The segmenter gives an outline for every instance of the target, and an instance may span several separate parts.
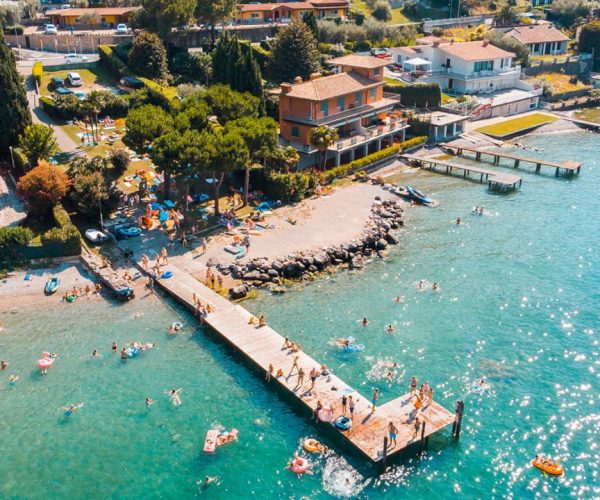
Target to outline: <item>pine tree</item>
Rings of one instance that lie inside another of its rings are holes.
[[[31,122],[31,117],[24,87],[16,68],[15,56],[5,42],[3,34],[0,29],[0,149],[0,156],[8,155],[8,150],[10,146],[16,146],[20,136]]]
[[[273,80],[279,82],[285,81],[292,82],[297,75],[306,80],[313,73],[320,70],[320,57],[316,40],[313,33],[303,21],[296,21],[279,31],[272,45],[271,56],[268,65],[269,72]]]
[[[310,29],[317,40],[319,35],[318,29],[317,20],[313,12],[309,11],[303,15],[302,20]]]

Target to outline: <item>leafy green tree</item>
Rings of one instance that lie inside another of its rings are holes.
[[[182,108],[175,118],[175,127],[177,130],[184,131],[190,129],[201,131],[208,125],[208,118],[210,114],[210,110],[206,102],[196,96],[192,96],[184,101]]]
[[[156,34],[148,32],[143,32],[136,36],[129,54],[128,61],[130,68],[138,74],[138,75],[157,80],[164,80],[168,77],[167,56],[165,47],[161,39]]]
[[[46,160],[58,151],[58,146],[55,138],[53,129],[49,126],[41,124],[31,124],[26,127],[23,133],[19,138],[19,145],[27,157],[31,166],[37,165],[40,159]]]
[[[291,146],[278,146],[269,152],[268,156],[266,158],[266,168],[278,172],[287,173],[296,166],[300,158],[297,149]]]
[[[260,102],[258,98],[247,92],[242,93],[236,92],[226,85],[213,85],[198,95],[207,103],[212,115],[215,115],[222,125],[230,121],[245,117],[258,117]]]
[[[318,150],[320,158],[320,166],[321,170],[325,170],[327,161],[328,148],[340,138],[336,129],[325,125],[317,127],[310,130],[309,144]]]
[[[517,18],[518,12],[518,8],[514,7],[507,4],[502,7],[497,13],[494,17],[494,20],[497,25],[502,26],[509,25],[515,22]]]
[[[40,164],[19,179],[17,186],[20,194],[28,204],[31,211],[38,214],[44,214],[60,201],[67,193],[70,183],[69,178],[63,169],[57,166],[50,165],[44,161],[40,161]]]
[[[245,168],[244,191],[244,202],[246,206],[249,201],[249,188],[250,172],[251,168],[257,169],[264,166],[265,160],[278,145],[278,124],[273,119],[266,117],[257,119],[249,118],[243,118],[230,122],[226,125],[226,129],[239,135],[244,141],[249,152],[249,161]]]
[[[181,164],[181,152],[184,146],[181,132],[174,130],[157,138],[150,153],[153,161],[156,164],[158,172],[163,174],[164,180],[164,188],[163,195],[168,199],[170,195],[170,190],[173,176],[180,174]]]
[[[198,21],[209,26],[210,28],[211,40],[214,45],[216,38],[216,25],[227,19],[233,14],[237,1],[238,0],[197,0],[195,12],[195,16]]]
[[[580,52],[593,53],[596,64],[600,59],[600,21],[594,21],[585,25],[581,28],[578,48]]]
[[[126,133],[124,139],[125,143],[134,149],[139,151],[158,138],[172,131],[173,127],[173,118],[163,108],[148,104],[130,110],[127,116],[126,123]]]
[[[17,72],[15,58],[12,51],[5,42],[2,30],[0,30],[0,149],[0,155],[7,155],[9,147],[17,144],[19,136],[23,133],[25,129],[31,122],[31,117],[24,87],[20,76]]]
[[[211,80],[212,74],[212,59],[210,54],[202,52],[189,53],[186,51],[181,51],[174,55],[170,61],[170,68],[171,72],[177,75],[179,84],[186,83],[196,83],[208,85]]]
[[[521,65],[526,66],[528,65],[529,50],[527,46],[514,38],[510,37],[499,31],[497,31],[490,34],[489,39],[490,43],[497,47],[507,51],[514,52],[516,55],[516,59]]]
[[[187,24],[192,18],[196,4],[196,0],[141,0],[142,9],[135,12],[132,21],[134,26],[147,29],[158,34],[164,41],[170,36],[171,32],[174,27]]]
[[[130,163],[130,159],[129,155],[125,149],[121,148],[117,148],[112,151],[110,155],[110,161],[112,165],[116,172],[120,174],[126,171]]]
[[[312,32],[316,40],[318,40],[319,34],[317,20],[315,16],[313,11],[309,11],[302,16],[302,20]]]
[[[110,160],[104,157],[96,156],[92,158],[88,158],[87,156],[78,156],[80,157],[75,157],[70,161],[67,173],[71,179],[76,179],[76,178],[94,173],[100,173],[101,175],[105,175],[110,167]]]
[[[563,26],[567,27],[572,25],[576,22],[586,18],[592,10],[598,8],[598,3],[590,0],[554,0],[552,4],[552,17],[556,18]]]
[[[114,205],[114,203],[109,203],[110,199],[115,197],[110,184],[100,172],[94,172],[80,175],[73,181],[71,196],[77,207],[79,212],[89,217],[93,217],[101,212],[105,214],[109,213]]]
[[[268,71],[273,81],[280,82],[285,81],[292,82],[297,75],[307,80],[311,73],[320,71],[320,56],[314,34],[303,21],[296,21],[279,31],[272,44],[271,55],[268,64]]]
[[[373,8],[372,13],[373,17],[379,21],[384,22],[390,20],[392,16],[391,7],[388,1],[384,0],[376,2]]]
[[[78,19],[81,24],[86,24],[94,31],[96,26],[101,23],[101,18],[97,11],[92,11],[86,12]]]

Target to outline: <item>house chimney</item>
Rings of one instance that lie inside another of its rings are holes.
[[[298,76],[294,78],[294,84],[299,84],[303,82],[302,77]]]
[[[489,41],[488,39],[484,39],[483,42],[483,47],[487,47],[489,45]]]
[[[322,76],[321,73],[317,72],[315,72],[310,74],[309,79],[311,81],[315,80],[321,77]]]
[[[292,84],[288,83],[282,83],[281,86],[281,90],[282,94],[286,94],[292,91]]]

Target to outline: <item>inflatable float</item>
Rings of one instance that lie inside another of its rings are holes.
[[[130,347],[126,349],[127,357],[130,358],[136,357],[140,352],[140,348],[138,347]]]
[[[333,417],[333,410],[330,408],[321,408],[318,413],[317,415],[319,419],[321,422],[325,422],[327,423],[332,421]]]
[[[219,433],[217,439],[217,446],[221,446],[237,440],[238,438],[238,431],[237,429],[233,429],[229,432],[225,431]]]
[[[302,474],[306,472],[310,468],[310,464],[305,458],[299,457],[297,453],[294,456],[294,458],[290,464],[290,470],[297,474]]]
[[[128,237],[133,237],[141,235],[142,231],[140,228],[135,226],[130,226],[132,227],[125,228],[121,228],[117,230],[118,234],[123,237],[130,238]]]
[[[323,445],[320,444],[317,440],[312,438],[309,438],[304,441],[303,446],[304,450],[310,453],[321,452],[323,449]]]
[[[163,272],[160,278],[163,279],[168,279],[172,277],[173,276],[173,272],[169,271],[165,271],[167,272]]]
[[[49,352],[43,352],[41,358],[37,360],[37,367],[43,372],[47,371],[53,364],[56,358],[52,356]]]
[[[52,294],[56,292],[59,286],[60,282],[60,281],[57,276],[51,276],[46,283],[44,290],[46,294]]]
[[[205,453],[214,453],[216,449],[217,445],[218,431],[215,429],[211,429],[207,432],[203,449]]]
[[[352,425],[352,420],[348,417],[344,416],[340,416],[335,422],[335,427],[343,431],[351,429]]]
[[[554,475],[563,475],[564,471],[563,467],[557,462],[546,459],[542,457],[537,457],[532,460],[531,464],[535,467],[549,474]]]

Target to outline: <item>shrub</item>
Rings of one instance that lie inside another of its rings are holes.
[[[394,145],[349,163],[331,169],[324,172],[324,179],[326,183],[332,183],[335,179],[344,177],[364,168],[371,164],[397,154],[400,148],[398,145]]]
[[[311,178],[309,174],[304,172],[290,173],[282,173],[270,171],[265,173],[265,178],[266,182],[264,188],[268,195],[285,203],[300,201],[310,194]]]
[[[416,136],[401,143],[401,150],[404,151],[415,147],[425,143],[427,140],[427,136],[421,135],[423,136]]]
[[[372,11],[372,14],[374,18],[380,21],[388,21],[392,16],[390,4],[386,0],[381,0],[376,3]]]
[[[120,77],[131,74],[131,72],[127,66],[114,52],[114,46],[104,45],[99,45],[98,48],[100,58],[100,62],[104,65],[111,71],[116,74]]]
[[[23,35],[24,31],[24,27],[21,25],[14,25],[12,26],[6,26],[4,29],[4,33],[8,35]]]
[[[354,49],[356,51],[363,52],[370,51],[373,45],[370,41],[365,39],[366,40],[362,40],[355,42]]]
[[[19,246],[26,246],[33,239],[34,235],[31,229],[23,227],[2,227],[0,230],[0,247]]]
[[[440,105],[441,101],[441,90],[439,84],[422,84],[401,86],[391,84],[393,85],[385,85],[384,91],[399,94],[401,99],[401,104],[405,106],[426,107],[436,107]]]
[[[27,157],[21,148],[12,148],[12,157],[14,161],[15,167],[18,170],[23,173],[26,173],[30,168],[29,162]]]
[[[119,173],[124,172],[128,167],[130,163],[130,159],[129,155],[126,150],[122,148],[114,149],[110,157],[110,161],[112,164],[114,169]]]
[[[33,66],[32,70],[32,74],[36,81],[39,89],[40,86],[41,88],[42,83],[43,71],[43,65],[41,61],[36,61]]]
[[[72,222],[68,214],[62,205],[56,205],[52,210],[54,221],[56,226],[42,235],[41,240],[43,245],[54,245],[61,244],[64,248],[64,255],[77,255],[81,253],[81,235],[78,229]]]

